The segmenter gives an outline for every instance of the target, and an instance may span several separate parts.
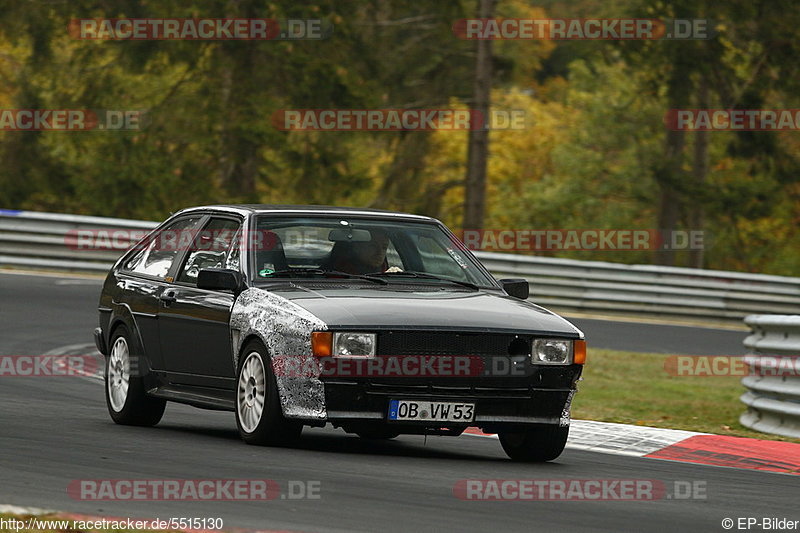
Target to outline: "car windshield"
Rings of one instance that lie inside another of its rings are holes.
[[[251,278],[257,282],[286,278],[347,279],[360,278],[374,282],[410,280],[423,284],[449,284],[470,287],[496,287],[494,281],[479,268],[474,259],[459,242],[437,225],[432,223],[334,216],[312,216],[292,218],[261,215],[256,218],[255,230],[250,237],[252,244]]]

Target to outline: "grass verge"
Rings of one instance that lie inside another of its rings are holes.
[[[579,392],[575,397],[572,414],[573,418],[684,430],[726,435],[800,443],[800,439],[796,439],[752,431],[739,423],[738,418],[746,409],[739,399],[746,389],[741,383],[741,376],[697,377],[672,376],[664,369],[665,355],[596,349],[590,349],[582,380],[579,384]]]

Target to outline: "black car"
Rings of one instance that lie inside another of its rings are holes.
[[[364,209],[309,206],[222,205],[190,208],[174,214],[118,260],[106,277],[99,303],[99,327],[93,332],[98,349],[106,356],[106,400],[111,419],[120,424],[149,426],[159,423],[168,400],[208,409],[234,411],[241,438],[251,444],[284,445],[298,438],[303,426],[335,425],[364,438],[387,439],[402,434],[460,435],[468,426],[499,434],[501,445],[513,460],[544,461],[556,458],[564,449],[569,429],[570,407],[586,354],[582,332],[562,318],[528,301],[528,281],[515,279],[497,281],[440,221],[422,216]]]

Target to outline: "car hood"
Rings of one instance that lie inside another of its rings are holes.
[[[437,290],[395,290],[391,287],[373,288],[366,287],[352,288],[310,288],[292,284],[276,287],[261,287],[302,307],[322,320],[331,328],[359,328],[392,329],[404,328],[473,331],[506,331],[518,333],[549,334],[577,338],[582,338],[583,334],[568,321],[541,307],[508,296],[497,291]]]

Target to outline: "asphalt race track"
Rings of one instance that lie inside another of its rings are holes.
[[[722,531],[722,518],[783,517],[795,519],[799,479],[795,476],[568,450],[554,464],[522,465],[509,462],[496,440],[470,436],[455,438],[406,436],[389,442],[366,442],[335,429],[306,429],[300,445],[291,449],[250,447],[239,441],[233,414],[203,411],[170,403],[160,425],[147,429],[116,426],[107,415],[101,384],[95,379],[69,377],[29,378],[2,377],[0,387],[0,503],[120,517],[222,517],[226,527],[320,531],[489,531]],[[0,355],[34,355],[78,345],[90,346],[100,280],[0,274]],[[462,501],[453,495],[454,484],[463,479],[642,479],[663,481],[669,487],[676,481],[704,481],[708,498],[692,500],[669,499],[635,502],[510,502]],[[285,489],[289,481],[319,482],[319,499],[278,499],[267,502],[225,501],[206,502],[78,501],[66,494],[69,482],[80,479],[272,479]],[[591,346],[669,353],[739,355],[744,332],[581,319],[574,322],[585,331]]]

